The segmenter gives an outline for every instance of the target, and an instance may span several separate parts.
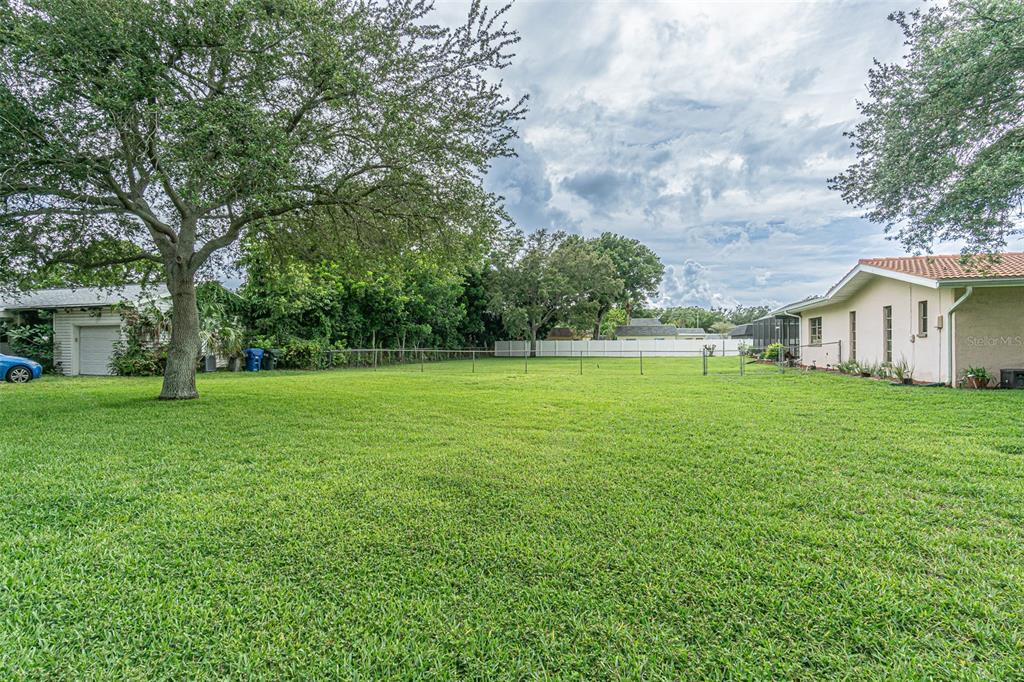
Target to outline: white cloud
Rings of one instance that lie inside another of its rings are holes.
[[[510,198],[509,210],[525,230],[560,223],[588,234],[611,230],[640,239],[656,250],[670,267],[661,297],[664,302],[716,304],[795,300],[826,289],[860,257],[901,253],[898,245],[884,240],[881,227],[864,222],[826,186],[826,179],[842,170],[852,159],[843,131],[852,127],[872,59],[895,61],[902,53],[901,32],[885,18],[890,11],[922,6],[915,0],[886,0],[879,2],[518,2],[508,17],[522,35],[512,67],[502,74],[510,94],[531,94],[530,111],[521,128],[521,159],[498,163],[489,184]],[[441,13],[452,22],[464,9],[464,2],[440,3]]]

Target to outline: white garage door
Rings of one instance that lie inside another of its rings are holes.
[[[79,328],[79,373],[85,375],[106,375],[111,374],[109,365],[114,343],[120,339],[120,326],[87,326]]]

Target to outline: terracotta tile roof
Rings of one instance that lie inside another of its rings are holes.
[[[964,263],[960,254],[860,259],[860,264],[881,268],[937,280],[947,279],[1024,277],[1024,252],[1008,252],[994,255],[994,260],[984,256],[978,256]]]

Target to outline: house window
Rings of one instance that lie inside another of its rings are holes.
[[[918,302],[918,337],[926,337],[928,332],[928,300],[923,300]]]
[[[888,363],[892,363],[892,306],[883,306],[883,338],[884,362]]]
[[[820,345],[822,342],[822,317],[809,318],[809,343],[812,345]]]
[[[850,334],[849,338],[850,350],[850,360],[856,360],[857,344],[856,313],[856,311],[850,311],[849,316],[849,324]]]

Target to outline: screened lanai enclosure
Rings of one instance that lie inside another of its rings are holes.
[[[774,343],[782,343],[789,357],[798,358],[800,345],[800,318],[794,315],[782,314],[775,314],[766,316],[752,322],[753,336],[751,341],[754,353],[761,353],[770,345]]]

